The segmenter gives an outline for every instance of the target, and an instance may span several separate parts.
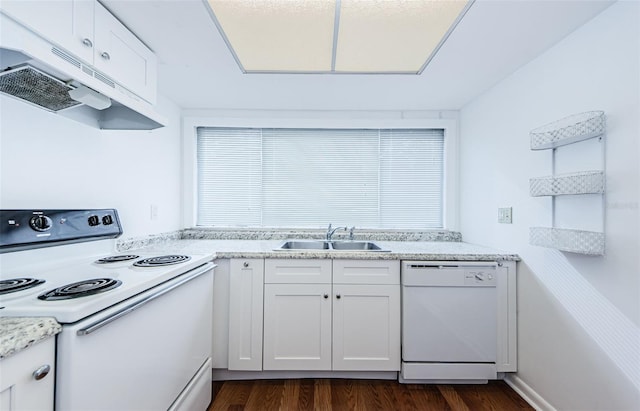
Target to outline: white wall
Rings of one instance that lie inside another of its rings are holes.
[[[519,372],[513,381],[531,396],[540,395],[549,406],[564,410],[640,409],[640,240],[639,196],[640,82],[640,3],[633,1],[620,1],[462,109],[460,129],[461,229],[465,241],[484,244],[518,253],[524,260],[519,266]],[[550,224],[551,204],[550,199],[529,197],[529,177],[551,175],[549,151],[530,151],[529,130],[569,115],[590,110],[604,110],[607,117],[606,157],[606,256],[591,257],[528,245],[528,227]],[[496,224],[497,207],[513,206],[513,225]]]
[[[180,109],[167,99],[160,98],[158,111],[168,118],[169,126],[153,131],[102,131],[34,107],[6,96],[0,96],[0,209],[17,208],[117,208],[123,225],[125,238],[181,229],[181,168]],[[157,219],[152,220],[150,210],[152,204],[158,207]]]

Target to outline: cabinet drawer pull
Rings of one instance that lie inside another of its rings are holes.
[[[243,265],[244,268],[248,268],[249,267],[249,263],[248,262],[244,262]]]
[[[86,38],[85,37],[82,41],[82,44],[90,48],[93,46],[92,41],[90,39]]]
[[[341,298],[341,295],[340,294],[336,294],[336,298],[339,299]]]
[[[40,380],[47,376],[51,369],[51,367],[47,364],[45,364],[34,371],[32,375],[34,379],[39,381]]]
[[[110,61],[110,57],[109,53],[105,52],[101,53],[100,55],[103,59],[108,61],[109,59]]]
[[[328,299],[328,294],[325,294],[323,295],[324,299]]]

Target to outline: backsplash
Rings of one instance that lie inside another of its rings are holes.
[[[116,245],[117,251],[123,251],[141,248],[173,240],[186,239],[235,240],[281,240],[293,238],[308,239],[324,239],[326,230],[300,229],[226,229],[197,227],[177,231],[132,238],[119,239]],[[356,230],[354,232],[354,240],[401,241],[462,242],[462,236],[460,232],[441,230],[443,231],[410,231],[388,230]],[[333,240],[348,240],[348,232],[337,230],[333,236]]]

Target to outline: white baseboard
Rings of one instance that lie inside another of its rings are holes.
[[[374,372],[368,371],[231,371],[224,369],[212,369],[212,381],[238,380],[284,379],[301,378],[326,378],[349,379],[367,379],[398,380],[398,371],[378,371]]]
[[[528,403],[538,411],[558,411],[527,384],[515,374],[509,374],[505,376],[504,381],[515,391]]]

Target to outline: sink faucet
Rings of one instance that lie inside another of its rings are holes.
[[[343,226],[332,228],[332,224],[330,223],[327,230],[326,235],[326,239],[327,241],[331,241],[332,239],[332,237],[335,232],[336,231],[340,229],[344,229],[346,232],[348,228],[345,226]]]
[[[354,240],[354,234],[355,226],[352,226],[349,230],[349,240],[352,241]]]

